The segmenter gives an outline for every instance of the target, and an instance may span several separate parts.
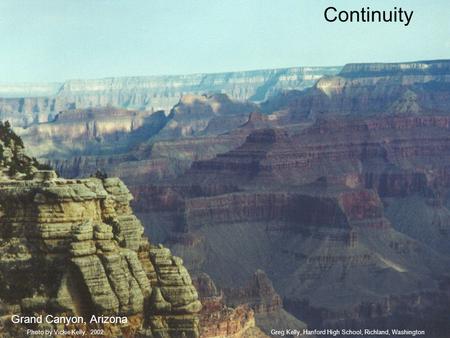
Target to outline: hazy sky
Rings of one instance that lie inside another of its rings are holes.
[[[410,61],[427,59],[450,58],[450,0],[444,0],[333,0],[95,0],[0,0],[0,82],[62,81],[66,79],[134,75],[178,74],[202,72],[217,72],[294,66],[341,65],[351,62],[369,62]],[[374,9],[390,10],[395,6],[415,11],[411,24],[405,28],[403,24],[357,23],[326,23],[323,17],[323,10],[330,5],[347,10],[369,6]]]

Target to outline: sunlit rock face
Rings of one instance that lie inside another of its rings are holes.
[[[429,61],[405,63],[388,63],[348,64],[336,76],[324,76],[310,89],[303,92],[295,91],[287,92],[277,95],[264,104],[263,110],[272,111],[277,111],[285,113],[287,122],[296,122],[307,119],[312,119],[325,115],[342,115],[363,116],[403,114],[449,114],[450,90],[450,60],[438,60],[436,61]]]
[[[30,126],[26,128],[16,128],[16,132],[21,135],[33,155],[50,164],[65,177],[86,177],[101,169],[110,175],[126,178],[126,182],[135,193],[143,181],[174,178],[186,170],[193,160],[213,158],[217,153],[225,152],[243,142],[247,134],[255,128],[269,123],[268,118],[258,113],[258,107],[255,103],[232,100],[226,94],[214,94],[210,95],[184,95],[173,108],[169,116],[165,116],[164,112],[134,111],[109,107],[72,110],[59,113],[53,121]]]
[[[51,96],[58,92],[62,85],[62,83],[54,82],[56,83],[0,83],[0,96],[4,98],[33,97],[42,97]]]
[[[36,122],[43,122],[51,120],[58,112],[70,109],[79,109],[112,106],[118,108],[152,111],[164,110],[168,116],[171,108],[186,94],[198,95],[216,93],[223,93],[236,100],[262,101],[277,92],[292,89],[302,89],[312,86],[322,75],[332,75],[338,73],[341,67],[300,67],[292,68],[208,74],[202,74],[162,76],[109,78],[90,80],[69,80],[61,84],[32,84],[0,85],[0,119],[12,121],[14,126],[27,126]]]
[[[249,114],[257,112],[259,108],[254,104],[280,91],[291,89],[301,89],[311,86],[323,75],[337,74],[341,67],[311,67],[214,74],[201,74],[182,76],[139,77],[91,80],[73,80],[60,84],[0,86],[0,118],[11,121],[17,133],[21,135],[34,156],[52,164],[64,175],[71,177],[90,175],[99,168],[111,174],[128,178],[126,183],[177,175],[188,168],[193,159],[205,159],[238,145],[243,138],[225,137],[216,142],[212,139],[192,140],[168,143],[160,140],[206,137],[225,133],[247,122]],[[159,150],[170,148],[169,154]]]
[[[23,126],[35,123],[45,122],[52,119],[58,111],[55,105],[55,96],[63,83],[35,83],[37,84],[23,83],[14,84],[0,83],[0,120],[8,120],[15,126]]]
[[[117,178],[96,178],[69,180],[58,178],[54,171],[36,169],[37,164],[24,155],[20,140],[10,130],[2,128],[0,132],[1,155],[0,196],[0,308],[2,312],[2,336],[25,336],[29,326],[11,323],[12,316],[41,315],[84,317],[83,323],[77,322],[71,326],[57,325],[47,322],[31,327],[35,329],[64,328],[81,329],[102,328],[107,336],[137,335],[144,337],[166,336],[177,337],[199,337],[198,312],[201,308],[197,293],[181,259],[172,255],[168,248],[151,245],[143,234],[143,227],[130,208],[131,195],[125,185]],[[92,316],[121,317],[120,325],[92,323]]]
[[[199,298],[202,303],[202,309],[200,313],[201,338],[220,337],[253,338],[264,338],[268,337],[256,325],[254,312],[244,299],[237,300],[233,307],[229,307],[225,302],[224,293],[216,287],[212,279],[206,273],[201,273],[192,280],[199,293]]]
[[[184,95],[177,104],[172,108],[168,123],[158,134],[158,139],[175,139],[194,136],[217,135],[230,131],[242,125],[248,121],[249,114],[259,110],[258,106],[249,102],[234,101],[224,94],[215,94],[211,95]]]
[[[125,153],[140,143],[145,141],[160,130],[167,123],[167,118],[163,112],[134,111],[108,107],[104,108],[90,108],[83,110],[71,110],[58,113],[53,121],[33,125],[26,128],[15,128],[16,132],[21,136],[33,155],[40,158],[65,158],[83,155],[104,155]]]
[[[0,296],[3,308],[9,309],[11,315],[29,313],[65,314],[85,317],[88,324],[92,315],[116,316],[127,317],[130,324],[109,328],[114,336],[128,330],[148,336],[158,333],[198,337],[198,322],[196,313],[201,307],[189,276],[180,259],[171,255],[167,248],[151,246],[143,236],[143,228],[129,207],[130,194],[120,180],[111,178],[106,180],[90,179],[73,181],[50,177],[41,177],[37,171],[36,180],[6,180],[0,183],[1,196],[0,200],[2,237],[2,258],[0,262],[2,285]],[[17,327],[5,327],[13,332]]]

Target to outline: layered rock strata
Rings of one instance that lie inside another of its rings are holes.
[[[60,84],[6,84],[0,85],[0,119],[11,120],[15,126],[28,126],[33,123],[50,121],[57,113],[70,109],[80,109],[111,106],[118,108],[151,111],[165,110],[167,114],[183,95],[188,94],[199,95],[217,93],[224,93],[236,100],[242,100],[261,101],[277,92],[290,89],[302,89],[312,86],[322,75],[335,75],[342,67],[299,67],[295,68],[274,69],[238,72],[164,76],[110,78],[90,80],[70,80]]]
[[[164,128],[158,135],[158,138],[169,139],[176,139],[181,137],[211,135],[218,135],[232,130],[247,122],[249,114],[258,110],[257,105],[247,102],[234,101],[224,94],[216,94],[212,95],[184,95],[176,105],[172,108],[169,116],[170,120]]]
[[[448,181],[445,175],[448,162],[441,156],[450,150],[447,136],[450,124],[450,118],[446,116],[398,116],[371,119],[320,119],[310,127],[298,132],[294,132],[281,128],[262,129],[252,132],[243,145],[234,150],[208,161],[199,161],[194,163],[189,173],[188,181],[201,182],[205,174],[214,173],[222,176],[221,183],[225,185],[227,177],[233,177],[233,183],[249,182],[250,185],[265,181],[302,184],[325,178],[329,182],[337,183],[352,187],[360,186],[373,187],[390,195],[388,189],[402,189],[399,184],[386,184],[386,180],[395,180],[395,173],[404,174],[404,184],[410,184],[409,189],[418,190],[426,188],[421,183],[427,181],[431,184],[436,175],[444,182]],[[388,178],[388,173],[392,173],[392,178]],[[440,170],[430,171],[432,167]],[[297,174],[300,169],[303,175]]]
[[[202,273],[192,280],[198,291],[200,299],[202,303],[202,309],[200,313],[201,337],[236,337],[234,338],[266,337],[255,324],[254,311],[243,301],[238,303],[232,308],[225,304],[223,292],[218,290],[210,277],[206,274]]]
[[[0,274],[1,284],[0,293],[3,334],[14,336],[26,335],[27,329],[38,330],[48,328],[58,329],[71,328],[85,329],[100,328],[109,336],[132,335],[150,337],[198,337],[199,332],[197,312],[202,308],[197,293],[181,259],[172,255],[167,248],[151,245],[143,235],[143,226],[133,214],[129,205],[132,197],[125,185],[117,178],[70,180],[58,178],[53,171],[40,171],[35,169],[32,178],[3,176],[0,181]],[[12,317],[31,316],[59,316],[84,318],[79,322],[69,325],[47,323],[31,325],[17,325],[12,323]],[[92,316],[120,318],[120,325],[105,325],[92,320]],[[3,141],[8,138],[4,135],[0,135]]]
[[[241,302],[249,304],[254,309],[255,313],[265,313],[276,312],[282,308],[282,299],[276,292],[273,287],[272,283],[268,278],[264,271],[258,269],[249,281],[245,286],[240,288],[226,289],[225,292],[227,300],[230,304],[234,304],[237,302]]]
[[[279,292],[287,309],[312,327],[361,327],[373,325],[392,328],[402,318],[422,318],[416,326],[426,325],[429,320],[438,330],[445,328],[438,313],[449,309],[445,302],[436,299],[448,299],[448,293],[439,286],[449,262],[445,231],[448,227],[448,162],[445,156],[450,150],[448,142],[449,117],[437,115],[425,116],[405,115],[366,119],[318,119],[313,125],[285,128],[268,128],[252,131],[240,147],[209,160],[194,162],[190,169],[167,189],[167,183],[160,199],[153,195],[153,201],[163,202],[142,217],[147,222],[164,213],[170,213],[171,217],[164,217],[165,231],[159,234],[184,260],[191,271],[207,271],[222,288],[231,288],[244,283],[257,267],[265,270]],[[224,270],[232,272],[232,278],[223,274]]]
[[[168,118],[161,112],[142,112],[111,108],[94,108],[61,112],[52,122],[37,124],[24,129],[16,128],[18,132],[32,151],[33,155],[50,164],[64,177],[85,177],[93,174],[98,170],[123,178],[133,191],[140,188],[143,182],[167,180],[175,178],[184,172],[194,160],[213,158],[217,153],[225,152],[241,144],[250,130],[267,122],[261,118],[257,121],[254,104],[233,101],[223,94],[197,96],[185,95],[173,109]],[[244,128],[233,129],[244,124]]]
[[[91,108],[83,110],[70,110],[58,113],[52,121],[33,125],[27,128],[15,128],[15,132],[21,136],[33,155],[44,160],[54,158],[59,159],[76,158],[82,156],[89,156],[110,155],[114,159],[115,155],[122,155],[122,161],[130,156],[125,154],[158,133],[167,123],[167,119],[163,112],[135,111],[107,107],[105,108]]]
[[[340,115],[363,116],[403,114],[449,114],[450,90],[450,60],[435,60],[404,63],[347,64],[336,76],[323,76],[312,88],[302,92],[298,91],[285,92],[271,99],[264,105],[264,109],[271,112],[276,111],[286,116],[286,121],[290,123],[307,119],[313,119],[325,115]]]

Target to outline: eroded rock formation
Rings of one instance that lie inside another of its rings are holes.
[[[58,113],[52,121],[33,125],[27,128],[15,128],[16,133],[22,137],[34,156],[43,159],[62,159],[92,156],[110,156],[113,161],[116,155],[122,155],[122,161],[130,156],[124,155],[142,142],[146,141],[159,132],[167,122],[167,118],[163,112],[135,111],[107,107],[105,108],[91,108],[83,110],[70,110]]]
[[[450,60],[437,60],[419,62],[399,63],[347,64],[337,76],[324,76],[310,89],[303,91],[293,91],[281,93],[264,104],[264,109],[270,112],[277,111],[280,115],[284,115],[289,123],[296,122],[307,119],[313,119],[325,115],[340,115],[363,116],[403,114],[449,114],[450,90]]]
[[[188,174],[190,182],[201,182],[206,173],[220,173],[222,179],[219,184],[226,185],[227,177],[231,177],[234,184],[254,184],[266,181],[270,182],[304,184],[324,178],[329,182],[342,184],[351,187],[363,186],[377,189],[383,194],[392,194],[389,189],[418,191],[425,189],[425,180],[431,187],[433,179],[438,177],[444,184],[449,181],[446,177],[447,160],[441,156],[450,150],[447,136],[450,124],[450,118],[446,116],[396,116],[391,117],[364,119],[319,119],[311,127],[298,131],[281,128],[261,129],[251,133],[244,144],[236,149],[210,160],[195,162]],[[401,173],[405,181],[387,185],[385,180],[393,180]],[[440,168],[436,171],[429,171],[430,168]],[[303,175],[297,174],[300,169]]]
[[[59,113],[53,121],[32,126],[23,129],[15,128],[31,149],[32,154],[53,167],[65,177],[86,177],[99,170],[106,172],[110,175],[123,178],[133,191],[141,186],[142,182],[157,181],[175,178],[185,171],[194,160],[212,158],[218,153],[225,152],[241,144],[251,129],[266,123],[262,117],[257,121],[256,114],[257,106],[251,103],[244,103],[232,100],[223,94],[197,96],[185,95],[166,118],[163,112],[135,111],[112,108],[91,108],[83,110],[72,110]],[[244,124],[244,128],[233,129]],[[249,122],[249,113],[252,118]]]
[[[202,303],[202,308],[200,315],[201,337],[225,337],[248,338],[267,337],[255,324],[254,311],[246,304],[245,299],[237,300],[233,308],[226,305],[223,292],[218,290],[212,280],[207,274],[200,273],[193,281],[199,293],[199,296]]]
[[[186,75],[110,78],[90,80],[71,80],[58,84],[26,84],[0,85],[0,119],[12,121],[14,126],[28,126],[33,123],[50,121],[57,113],[70,109],[80,109],[113,106],[111,107],[150,111],[166,110],[166,115],[184,94],[200,95],[205,94],[224,93],[236,100],[262,101],[273,94],[283,90],[294,89],[302,89],[312,86],[322,75],[335,75],[342,67],[299,67],[295,68],[276,69],[209,74],[198,74]]]
[[[141,143],[125,158],[114,157],[67,159],[57,163],[62,169],[80,168],[77,174],[103,163],[127,177],[138,200],[137,204],[148,233],[170,246],[172,251],[182,257],[187,268],[194,273],[207,272],[222,290],[245,284],[257,268],[262,268],[273,283],[272,291],[267,282],[240,289],[248,299],[269,299],[265,302],[252,302],[267,315],[267,327],[278,322],[279,300],[273,290],[277,290],[285,308],[312,327],[396,327],[404,323],[421,328],[426,327],[430,336],[439,336],[437,331],[448,332],[448,320],[442,315],[449,312],[450,292],[448,285],[450,213],[449,144],[449,62],[444,60],[401,64],[347,65],[338,76],[321,78],[314,87],[303,92],[291,91],[278,95],[261,106],[263,113],[251,112],[247,121],[236,128],[240,115],[228,125],[220,123],[209,129],[210,123],[222,113],[213,107],[229,102],[221,96],[205,96],[199,101],[180,102],[178,122],[167,134],[180,139]],[[211,325],[212,332],[226,332],[230,328]],[[247,112],[247,105],[231,103],[230,108],[240,107]],[[221,111],[234,114],[233,108]],[[284,323],[295,323],[288,318]]]
[[[0,180],[0,299],[1,303],[3,335],[25,336],[27,328],[35,329],[54,328],[104,329],[107,336],[118,336],[122,334],[151,337],[198,337],[199,331],[197,313],[201,308],[197,293],[181,259],[172,255],[167,248],[151,245],[143,234],[143,226],[133,214],[129,205],[132,197],[125,185],[117,178],[68,180],[57,177],[53,171],[38,170],[34,167],[16,165],[18,171],[14,178],[8,175],[9,168],[17,162],[23,163],[23,157],[11,162],[10,156],[4,156],[2,167],[4,173]],[[85,322],[67,326],[48,323],[29,325],[12,324],[11,317],[16,316],[82,316]],[[122,317],[122,325],[104,325],[92,322],[92,316]],[[3,154],[17,152],[14,147],[19,147],[2,131],[1,135]]]
[[[158,134],[158,138],[175,139],[182,137],[208,135],[218,135],[232,130],[247,122],[249,114],[258,110],[257,106],[249,102],[232,101],[226,94],[215,94],[213,95],[185,95],[180,100],[172,109],[169,118],[171,118],[162,131]]]
[[[448,292],[439,287],[450,263],[445,245],[448,214],[448,162],[445,156],[450,152],[448,141],[450,117],[437,115],[402,115],[366,119],[348,118],[319,119],[311,126],[303,125],[286,128],[266,128],[252,131],[240,147],[209,160],[196,161],[185,174],[162,191],[172,197],[142,217],[147,222],[163,212],[171,212],[172,218],[164,216],[165,233],[160,232],[175,252],[181,255],[191,271],[207,271],[222,289],[244,283],[258,266],[265,270],[279,292],[287,309],[313,327],[330,327],[379,325],[390,327],[401,318],[425,318],[420,325],[429,320],[442,329],[439,313],[448,309],[446,302],[436,302],[437,298],[448,299]],[[428,228],[421,227],[421,221],[415,220],[410,206],[413,200],[419,212],[426,211]],[[407,215],[408,223],[393,215],[397,212]],[[232,272],[232,277],[223,275],[224,270]]]
[[[272,330],[285,330],[288,328],[294,328],[298,330],[306,328],[306,324],[297,319],[284,310],[281,296],[275,290],[271,281],[263,270],[257,270],[246,284],[245,286],[225,289],[224,291],[227,303],[233,305],[244,303],[248,305],[255,313],[256,323],[266,334],[270,335]]]

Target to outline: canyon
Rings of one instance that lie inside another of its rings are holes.
[[[180,75],[171,75],[111,78],[84,80],[69,80],[62,83],[42,84],[0,84],[0,120],[8,120],[15,126],[21,126],[25,127],[37,123],[52,121],[59,112],[68,110],[104,107],[109,106],[118,108],[153,112],[164,110],[168,116],[171,109],[183,95],[190,94],[196,95],[222,93],[227,94],[231,99],[243,101],[247,100],[259,102],[280,91],[292,89],[303,89],[309,87],[322,76],[336,74],[342,67],[295,67],[287,68],[223,73]]]
[[[208,160],[194,161],[191,167],[169,186],[165,184],[151,191],[152,197],[138,214],[151,234],[168,244],[175,253],[183,257],[188,269],[194,274],[206,271],[220,287],[227,289],[243,283],[259,268],[265,270],[282,299],[287,310],[313,327],[330,327],[379,325],[386,327],[416,320],[416,326],[429,325],[429,329],[446,330],[442,314],[448,312],[449,290],[440,286],[449,278],[446,270],[450,262],[448,247],[448,198],[449,194],[448,167],[450,116],[407,116],[403,115],[371,119],[351,118],[318,119],[312,126],[301,128],[267,128],[252,131],[241,146]],[[429,314],[418,320],[425,313]]]
[[[215,136],[216,141],[228,135],[240,140],[239,145],[209,158],[198,158],[181,174],[174,178],[135,187],[136,209],[148,232],[171,247],[174,252],[183,257],[188,268],[194,275],[206,271],[223,290],[245,284],[257,269],[264,269],[283,301],[283,307],[313,328],[369,327],[393,327],[404,325],[426,328],[430,337],[444,337],[448,329],[444,314],[449,312],[448,265],[449,191],[448,166],[450,117],[449,112],[448,61],[436,61],[395,65],[348,65],[338,76],[320,79],[311,89],[283,93],[261,104],[259,112],[250,114],[248,122],[225,134]],[[264,322],[256,319],[257,325],[264,329]],[[329,89],[322,83],[333,83]]]
[[[263,103],[263,110],[269,112],[277,112],[285,117],[288,123],[292,123],[307,119],[314,119],[321,116],[339,115],[362,116],[374,116],[398,114],[449,114],[448,103],[450,99],[450,62],[446,60],[421,61],[420,62],[398,63],[348,64],[335,76],[324,76],[310,88],[303,91],[296,90],[283,92],[275,95]]]
[[[48,329],[66,330],[81,329],[90,332],[87,336],[93,336],[91,329],[98,329],[108,336],[130,335],[151,336],[163,335],[193,337],[199,337],[199,320],[197,314],[201,308],[197,293],[181,259],[172,255],[166,247],[151,245],[143,234],[143,227],[129,207],[131,196],[125,185],[117,178],[72,180],[58,178],[54,171],[37,169],[35,162],[25,154],[20,141],[7,126],[1,125],[0,141],[1,145],[0,212],[1,244],[0,277],[2,286],[0,291],[2,336],[25,336],[30,326],[13,324],[11,317],[32,316],[76,316],[87,320],[70,323],[46,322],[30,327],[36,331]],[[96,325],[86,319],[93,315],[122,317],[121,325]]]
[[[88,337],[104,336],[113,337],[214,337],[218,335],[205,329],[209,325],[220,326],[222,321],[199,315],[209,312],[208,306],[203,306],[189,274],[180,258],[172,255],[169,249],[161,245],[153,245],[143,234],[144,228],[130,208],[131,194],[121,180],[113,178],[62,179],[53,170],[43,170],[36,160],[26,155],[20,137],[13,133],[8,124],[0,123],[0,284],[0,334],[4,337],[16,337],[50,331],[59,336],[72,332],[81,332]],[[238,325],[238,329],[231,329],[235,337],[267,337],[256,327],[252,311],[243,304],[233,308],[222,305],[231,314],[223,323],[227,325]]]
[[[105,191],[109,182],[124,186],[111,176],[118,176],[125,182],[134,198],[130,203],[151,243],[163,243],[192,276],[192,283],[181,287],[195,286],[202,309],[191,315],[199,321],[197,334],[204,336],[246,336],[264,337],[273,328],[365,328],[369,327],[425,329],[430,337],[443,338],[450,328],[445,315],[450,311],[449,239],[450,219],[450,60],[438,60],[404,63],[351,64],[314,75],[309,82],[287,81],[285,77],[295,71],[269,71],[274,80],[254,73],[238,86],[238,74],[217,78],[218,88],[205,80],[209,90],[176,92],[169,104],[141,106],[142,94],[125,104],[115,97],[113,102],[82,91],[106,91],[104,82],[79,81],[65,89],[79,93],[66,96],[79,103],[55,113],[50,120],[13,125],[32,155],[55,168],[62,176],[68,177],[66,184],[97,186],[96,191]],[[108,88],[121,88],[124,99],[136,83],[131,80],[126,85],[111,81]],[[83,102],[89,96],[95,104],[85,107]],[[164,248],[150,244],[150,253],[153,248],[166,252]],[[30,171],[27,178],[36,181]]]

